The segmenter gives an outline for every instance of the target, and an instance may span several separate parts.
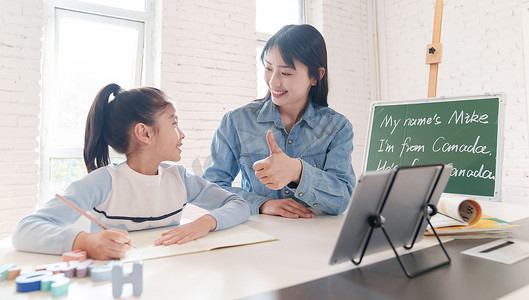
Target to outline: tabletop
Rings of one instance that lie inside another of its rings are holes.
[[[329,260],[340,230],[344,215],[332,216],[318,212],[314,219],[292,219],[263,215],[254,215],[244,224],[275,237],[277,241],[214,250],[206,252],[148,260],[144,261],[144,285],[141,299],[159,299],[173,296],[182,299],[230,299],[241,298],[285,288],[343,272],[356,268],[352,263],[330,265]],[[62,298],[75,299],[112,299],[112,282],[94,282],[89,278],[76,278],[71,281],[68,295]],[[14,262],[19,266],[25,266],[52,263],[61,261],[61,256],[28,253],[15,251],[7,238],[0,242],[0,263]],[[480,201],[484,213],[509,221],[515,221],[529,216],[529,206]],[[34,292],[17,295],[14,281],[0,282],[0,298],[41,299],[51,297],[48,292]],[[392,257],[393,253],[389,250],[364,257],[362,267]],[[194,219],[206,212],[196,207],[191,206],[184,211],[183,218]],[[434,239],[426,238],[413,247],[418,250],[429,247],[437,243]],[[132,289],[125,288],[123,295],[132,294]]]

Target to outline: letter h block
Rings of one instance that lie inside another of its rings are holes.
[[[126,283],[131,283],[133,286],[133,296],[140,296],[142,292],[143,286],[143,263],[141,260],[133,262],[133,268],[132,272],[123,273],[123,266],[122,262],[114,262],[112,269],[112,282],[113,298],[120,298],[123,290],[123,285]]]

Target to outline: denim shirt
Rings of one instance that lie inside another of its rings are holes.
[[[294,125],[289,134],[285,129],[276,106],[271,99],[254,101],[226,113],[214,135],[211,146],[211,160],[203,175],[204,178],[219,185],[228,191],[238,194],[250,204],[251,214],[259,214],[259,208],[265,202],[271,199],[291,198],[300,203],[323,211],[328,214],[337,215],[343,212],[347,207],[355,185],[356,180],[351,160],[353,132],[351,124],[346,117],[327,107],[314,106],[310,100],[303,117]],[[302,174],[298,186],[292,183],[279,190],[268,189],[255,175],[253,164],[257,161],[268,157],[270,153],[266,138],[267,130],[272,130],[275,140],[284,153],[290,157],[302,159]],[[232,181],[241,171],[241,187],[232,187]]]

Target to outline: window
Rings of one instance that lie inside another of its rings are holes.
[[[143,84],[153,85],[145,74],[151,74],[152,64],[148,54],[150,35],[146,35],[151,18],[146,8],[150,7],[148,0],[100,0],[72,1],[53,0],[47,2],[48,20],[44,32],[43,94],[41,132],[41,181],[40,198],[41,204],[51,198],[54,194],[64,191],[68,184],[87,175],[82,156],[86,116],[96,94],[107,83],[116,83],[125,88],[137,87]],[[111,155],[119,161],[124,159],[115,154]]]
[[[257,89],[258,97],[264,97],[267,91],[266,83],[263,80],[264,68],[260,60],[260,56],[265,44],[272,35],[285,25],[290,24],[302,24],[304,21],[304,0],[256,0],[256,21],[257,43],[256,51],[257,61]]]

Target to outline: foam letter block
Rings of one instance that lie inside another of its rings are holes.
[[[90,269],[89,271],[93,281],[106,281],[111,279],[112,267],[113,264],[114,263],[110,262],[105,265],[101,266],[102,265],[90,265]]]
[[[16,264],[12,263],[9,263],[5,264],[0,264],[0,282],[2,281],[6,281],[8,278],[8,273],[9,269],[10,269],[16,266]]]
[[[41,281],[44,279],[53,275],[52,271],[42,270],[43,271],[38,271],[18,276],[15,280],[17,286],[16,291],[21,293],[26,292],[37,291],[41,289]]]
[[[12,268],[8,270],[8,280],[13,280],[20,275],[21,271],[21,268]]]
[[[68,265],[68,263],[64,262],[59,262],[61,263],[49,264],[36,266],[35,269],[37,271],[45,270],[52,271],[54,275],[55,274],[60,273],[62,269],[66,268]]]
[[[67,262],[75,260],[76,261],[82,262],[86,260],[86,251],[82,250],[75,250],[64,253],[63,252],[62,258],[63,256],[63,262]]]
[[[76,271],[76,267],[71,265],[64,268],[60,271],[65,275],[65,277],[69,278],[73,278],[75,275]]]
[[[49,277],[42,279],[41,284],[41,291],[50,291],[50,289],[52,293],[52,297],[58,297],[67,294],[70,281],[70,279],[65,277],[65,274],[60,273]]]
[[[65,277],[65,275],[61,273],[59,273],[42,279],[41,281],[40,290],[43,291],[50,291],[52,283],[61,278]]]
[[[123,264],[120,262],[115,262],[112,268],[112,283],[113,297],[117,298],[121,297],[124,283],[131,283],[133,286],[133,296],[140,296],[142,292],[143,286],[143,261],[135,261],[133,264],[133,272],[123,272]]]
[[[64,295],[68,293],[69,283],[70,283],[70,279],[63,277],[52,283],[51,289],[52,293],[52,297],[58,297]]]
[[[81,278],[81,277],[85,277],[89,275],[89,266],[93,263],[93,259],[89,259],[82,262],[81,262],[74,260],[68,262],[70,267],[74,267],[74,271],[71,277],[75,276]],[[68,277],[69,274],[65,275]]]

